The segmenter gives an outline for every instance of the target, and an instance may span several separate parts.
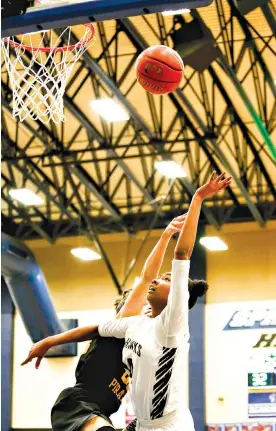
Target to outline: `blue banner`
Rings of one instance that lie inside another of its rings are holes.
[[[276,328],[276,309],[257,309],[253,310],[241,310],[235,311],[231,318],[228,322],[224,328],[224,330],[232,330],[251,329],[274,328]]]

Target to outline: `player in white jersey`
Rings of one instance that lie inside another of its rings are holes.
[[[145,316],[129,317],[107,322],[99,326],[98,331],[101,336],[108,337],[125,338],[125,343],[123,351],[123,361],[128,367],[131,373],[131,396],[135,413],[137,418],[134,428],[137,431],[168,431],[194,431],[194,425],[190,411],[182,405],[186,384],[182,372],[189,347],[189,336],[188,315],[189,299],[188,280],[191,254],[194,246],[201,207],[203,200],[226,188],[231,182],[231,177],[224,179],[225,172],[219,176],[214,172],[208,182],[197,190],[194,196],[175,248],[171,274],[167,273],[160,278],[153,280],[148,291],[147,297],[152,309],[152,317]]]
[[[181,431],[184,426],[193,430],[193,421],[189,411],[181,405],[183,389],[186,385],[185,381],[181,382],[182,364],[188,350],[189,331],[188,326],[188,307],[192,308],[196,301],[198,296],[202,296],[204,289],[200,282],[194,285],[189,279],[189,288],[191,295],[189,300],[188,286],[189,258],[193,249],[201,205],[203,200],[228,186],[231,181],[230,177],[223,181],[224,173],[218,177],[214,172],[209,182],[197,190],[192,202],[185,225],[181,232],[175,251],[175,258],[172,275],[168,273],[153,281],[148,292],[148,281],[143,272],[139,284],[127,300],[122,310],[122,316],[139,315],[147,296],[152,308],[152,318],[140,317],[125,318],[107,323],[98,330],[105,336],[113,335],[126,340],[123,355],[124,360],[129,369],[133,371],[132,388],[132,399],[138,419],[132,427],[127,427],[128,431],[133,429],[141,431],[148,430],[164,430]],[[77,341],[84,341],[92,338],[96,333],[99,325],[94,325],[69,331],[56,337],[61,340],[55,344]],[[167,241],[164,237],[164,241],[159,242],[149,257],[145,265],[159,271],[165,253],[164,249],[167,245]],[[39,362],[45,353],[41,352],[39,346],[32,349],[25,363],[37,356]],[[170,295],[170,283],[172,279],[172,286]]]
[[[113,338],[102,338],[98,336],[90,345],[86,353],[82,354],[76,369],[76,383],[73,387],[67,388],[61,392],[51,411],[51,422],[53,431],[115,431],[110,422],[109,416],[117,411],[124,396],[128,389],[129,373],[122,361],[122,351],[125,341]],[[128,316],[132,309],[137,310],[132,302],[136,300],[136,293],[148,287],[153,278],[157,277],[168,245],[173,234],[180,231],[186,216],[185,214],[173,219],[166,228],[144,264],[137,289],[131,301],[127,302],[127,307],[122,307],[129,292],[125,291],[123,296],[116,301],[115,307],[119,317]],[[76,328],[40,341],[33,346],[27,358],[21,365],[31,362],[32,358],[37,358],[35,366],[38,368],[43,357],[51,347],[75,341],[91,340],[96,329],[90,326]]]

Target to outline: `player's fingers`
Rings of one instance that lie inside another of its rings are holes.
[[[22,366],[32,361],[32,357],[31,359],[29,356],[21,363],[21,367]]]
[[[215,180],[217,175],[216,171],[213,171],[210,178],[210,181],[214,181]]]
[[[174,226],[175,229],[180,230],[182,229],[184,223],[182,222],[178,223],[177,222]]]
[[[231,176],[227,178],[220,182],[221,185],[230,184],[232,180],[232,177]]]
[[[231,184],[231,180],[233,180],[232,179],[228,180],[224,182],[223,183],[219,189],[219,191],[223,190],[224,189],[230,185]]]
[[[175,221],[173,221],[172,224],[174,226],[182,226],[183,225],[183,221],[177,220]]]
[[[228,175],[230,176],[226,176],[226,174],[224,171],[223,176],[220,180],[220,181],[224,181],[228,180],[232,178],[232,176]]]
[[[35,366],[36,369],[38,369],[42,359],[40,356],[39,358],[37,358]]]
[[[184,219],[185,219],[183,215],[180,216],[176,217],[172,220],[171,224],[172,223],[184,221]]]
[[[186,216],[187,218],[187,213],[185,213],[181,215],[177,217],[176,216],[176,220],[185,220]]]
[[[216,182],[219,182],[224,179],[226,172],[222,172],[216,179]]]
[[[177,232],[181,230],[182,226],[182,223],[179,227],[179,225],[171,225],[171,228],[173,232]]]

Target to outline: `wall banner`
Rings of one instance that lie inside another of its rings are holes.
[[[272,418],[276,417],[276,390],[268,392],[263,392],[249,393],[248,404],[248,418],[256,418],[263,417]]]
[[[276,309],[258,309],[252,310],[239,310],[235,311],[231,318],[228,322],[224,328],[224,330],[232,330],[251,329],[274,328],[276,328]]]
[[[251,350],[248,366],[248,418],[276,418],[276,347],[274,347],[276,338],[276,334],[262,334]]]

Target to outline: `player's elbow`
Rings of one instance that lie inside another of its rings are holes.
[[[174,255],[174,259],[179,260],[189,260],[190,256],[189,258],[189,249],[177,249],[179,248],[175,249]]]
[[[92,339],[100,335],[99,332],[99,325],[94,325],[90,327],[89,336],[88,334],[88,339]]]

